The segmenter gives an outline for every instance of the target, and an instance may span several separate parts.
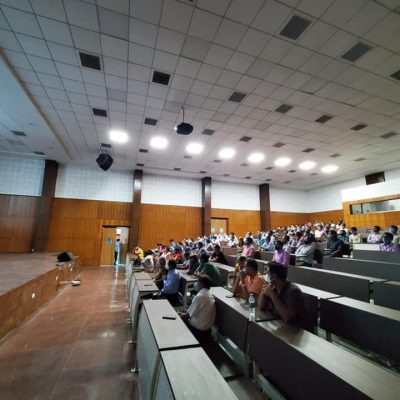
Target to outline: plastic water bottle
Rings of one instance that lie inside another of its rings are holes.
[[[249,306],[249,321],[255,321],[255,298],[254,294],[250,294],[248,302]]]

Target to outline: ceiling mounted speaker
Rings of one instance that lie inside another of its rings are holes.
[[[99,167],[105,171],[106,171],[110,168],[113,163],[113,158],[108,154],[101,153],[96,160],[97,163]]]
[[[178,134],[184,135],[188,135],[193,132],[193,127],[191,124],[187,123],[184,122],[184,107],[182,107],[183,115],[183,122],[175,126],[175,130],[177,133]]]

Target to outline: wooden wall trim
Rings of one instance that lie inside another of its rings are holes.
[[[141,202],[141,198],[143,175],[143,170],[135,170],[133,174],[133,195],[132,208],[131,221],[130,223],[131,227],[129,235],[129,249],[132,250],[140,241],[140,228]]]
[[[202,179],[202,224],[201,229],[202,235],[209,235],[211,232],[211,190],[212,182],[210,177],[206,177]]]
[[[262,231],[266,231],[270,226],[271,228],[271,221],[270,198],[270,191],[269,184],[262,184],[260,185],[259,185],[260,207],[260,213],[261,229]]]
[[[31,250],[37,252],[44,252],[46,248],[49,236],[52,204],[55,194],[56,184],[58,172],[58,163],[53,160],[45,160],[45,166],[42,187],[41,195],[38,199],[37,204],[34,227],[31,240]]]

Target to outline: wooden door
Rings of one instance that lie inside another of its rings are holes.
[[[213,233],[217,235],[221,233],[228,233],[228,219],[226,218],[212,218],[211,221],[211,233]]]
[[[116,228],[108,228],[102,227],[102,237],[101,254],[100,265],[114,265],[114,255],[116,232]]]

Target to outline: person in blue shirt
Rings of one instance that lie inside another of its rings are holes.
[[[166,274],[163,283],[161,291],[158,296],[160,298],[164,298],[170,301],[171,305],[177,304],[179,300],[179,295],[178,295],[180,283],[180,274],[177,268],[177,264],[175,260],[170,259],[167,263],[166,268]]]
[[[115,249],[114,256],[114,265],[118,264],[117,263],[118,258],[120,250],[120,240],[119,238],[115,240],[115,246],[114,251]]]

